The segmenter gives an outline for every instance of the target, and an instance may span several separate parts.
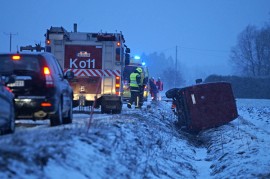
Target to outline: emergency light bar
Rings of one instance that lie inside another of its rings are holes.
[[[139,60],[140,58],[140,56],[134,56],[134,59]]]

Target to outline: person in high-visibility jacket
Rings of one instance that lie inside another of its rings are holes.
[[[132,73],[130,75],[130,90],[131,96],[127,105],[128,108],[132,108],[131,107],[133,103],[134,101],[135,103],[135,108],[139,108],[141,107],[140,104],[140,89],[141,79],[141,75],[140,75],[142,71],[142,69],[140,68],[136,68],[136,70]]]

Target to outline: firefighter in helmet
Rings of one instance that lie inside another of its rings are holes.
[[[130,78],[129,80],[130,86],[130,90],[131,96],[127,105],[128,108],[132,108],[131,107],[134,101],[135,103],[135,108],[139,108],[141,107],[140,104],[140,93],[141,77],[142,69],[140,68],[136,68],[134,72],[130,74]]]

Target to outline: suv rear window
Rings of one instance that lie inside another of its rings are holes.
[[[40,66],[39,61],[37,56],[25,56],[21,55],[21,59],[19,60],[12,60],[11,56],[0,56],[0,66],[6,67],[11,65],[10,62],[11,60],[13,63],[13,69],[16,70],[26,70],[38,72],[40,71]],[[10,68],[12,68],[11,66]]]

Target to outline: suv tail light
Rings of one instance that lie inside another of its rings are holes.
[[[44,67],[43,70],[44,76],[45,74],[46,83],[46,87],[54,87],[54,83],[51,75],[50,70],[48,67]]]
[[[12,91],[9,87],[5,86],[5,87],[8,91],[12,93]]]
[[[49,102],[42,102],[41,105],[43,107],[51,107],[53,105]]]

